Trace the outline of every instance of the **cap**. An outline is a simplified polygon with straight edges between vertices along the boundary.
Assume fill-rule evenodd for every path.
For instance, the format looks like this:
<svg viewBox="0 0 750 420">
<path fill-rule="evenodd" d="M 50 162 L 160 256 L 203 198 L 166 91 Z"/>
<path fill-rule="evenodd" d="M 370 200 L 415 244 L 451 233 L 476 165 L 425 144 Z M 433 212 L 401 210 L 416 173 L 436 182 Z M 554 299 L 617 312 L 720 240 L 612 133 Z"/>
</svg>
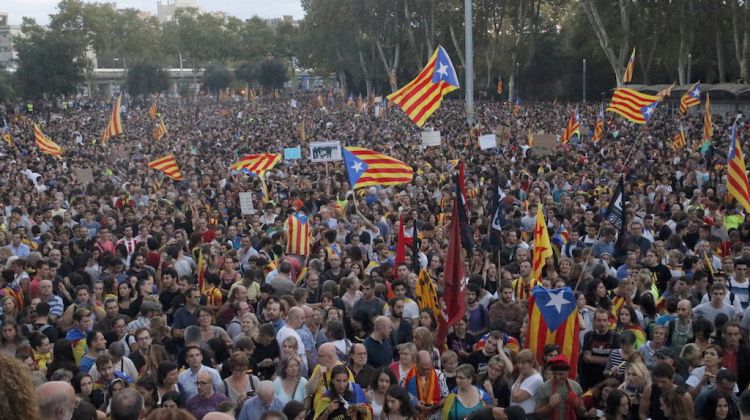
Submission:
<svg viewBox="0 0 750 420">
<path fill-rule="evenodd" d="M 569 362 L 567 358 L 563 355 L 559 355 L 551 359 L 547 363 L 553 371 L 569 371 L 571 367 Z"/>
</svg>

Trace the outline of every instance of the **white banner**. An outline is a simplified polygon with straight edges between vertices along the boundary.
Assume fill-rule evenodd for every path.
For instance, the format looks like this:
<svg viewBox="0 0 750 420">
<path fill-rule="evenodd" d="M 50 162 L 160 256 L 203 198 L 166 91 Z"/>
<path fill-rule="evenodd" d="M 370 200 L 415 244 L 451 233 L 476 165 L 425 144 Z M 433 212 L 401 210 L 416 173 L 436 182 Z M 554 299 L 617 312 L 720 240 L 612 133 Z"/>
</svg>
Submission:
<svg viewBox="0 0 750 420">
<path fill-rule="evenodd" d="M 252 197 L 252 192 L 239 192 L 239 198 L 242 215 L 250 215 L 255 213 Z"/>
<path fill-rule="evenodd" d="M 485 150 L 495 148 L 497 147 L 497 138 L 495 134 L 486 134 L 488 135 L 483 135 L 479 137 L 479 145 L 481 150 Z"/>
<path fill-rule="evenodd" d="M 325 142 L 310 142 L 310 157 L 312 162 L 323 162 L 338 161 L 342 160 L 341 145 L 339 141 L 329 141 Z"/>
<path fill-rule="evenodd" d="M 440 131 L 435 131 L 429 130 L 431 131 L 422 131 L 421 135 L 422 139 L 422 147 L 441 146 L 441 135 Z"/>
</svg>

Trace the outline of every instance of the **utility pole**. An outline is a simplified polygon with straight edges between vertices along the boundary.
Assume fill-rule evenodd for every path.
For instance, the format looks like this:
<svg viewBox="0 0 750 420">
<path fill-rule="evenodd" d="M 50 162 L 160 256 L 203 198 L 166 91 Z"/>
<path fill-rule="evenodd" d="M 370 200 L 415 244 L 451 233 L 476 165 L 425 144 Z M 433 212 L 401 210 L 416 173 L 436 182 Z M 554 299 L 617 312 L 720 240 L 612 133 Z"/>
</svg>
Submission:
<svg viewBox="0 0 750 420">
<path fill-rule="evenodd" d="M 472 12 L 472 0 L 465 0 L 465 78 L 466 78 L 465 87 L 466 91 L 465 96 L 465 103 L 467 122 L 470 128 L 474 125 L 474 107 L 473 84 L 474 69 L 473 68 L 473 61 Z"/>
<path fill-rule="evenodd" d="M 583 78 L 582 87 L 582 99 L 584 104 L 586 101 L 586 59 L 584 58 L 582 62 L 583 64 L 582 74 Z"/>
</svg>

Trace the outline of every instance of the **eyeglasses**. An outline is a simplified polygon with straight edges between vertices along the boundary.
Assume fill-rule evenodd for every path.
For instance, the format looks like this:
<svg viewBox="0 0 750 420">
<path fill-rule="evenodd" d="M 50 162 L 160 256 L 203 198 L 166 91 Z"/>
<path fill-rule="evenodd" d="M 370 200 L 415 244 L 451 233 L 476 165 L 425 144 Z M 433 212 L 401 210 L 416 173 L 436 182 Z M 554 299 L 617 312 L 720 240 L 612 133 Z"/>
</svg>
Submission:
<svg viewBox="0 0 750 420">
<path fill-rule="evenodd" d="M 212 383 L 209 381 L 196 381 L 196 385 L 206 385 Z"/>
</svg>

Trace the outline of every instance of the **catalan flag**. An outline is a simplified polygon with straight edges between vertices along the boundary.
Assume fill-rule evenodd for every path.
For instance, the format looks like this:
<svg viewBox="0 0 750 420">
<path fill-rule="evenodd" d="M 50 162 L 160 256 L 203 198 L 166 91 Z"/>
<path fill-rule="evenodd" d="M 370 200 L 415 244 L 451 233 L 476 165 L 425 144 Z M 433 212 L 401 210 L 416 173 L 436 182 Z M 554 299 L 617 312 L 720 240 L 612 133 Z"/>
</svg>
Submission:
<svg viewBox="0 0 750 420">
<path fill-rule="evenodd" d="M 502 77 L 500 77 L 498 78 L 497 87 L 497 92 L 499 96 L 501 96 L 503 91 L 503 82 Z"/>
<path fill-rule="evenodd" d="M 317 97 L 317 102 L 319 107 L 322 108 L 325 106 L 325 101 L 321 93 L 319 93 Z"/>
<path fill-rule="evenodd" d="M 275 154 L 265 153 L 263 154 L 257 154 L 247 155 L 241 158 L 241 160 L 231 166 L 230 168 L 235 170 L 247 172 L 262 177 L 266 171 L 270 170 L 280 162 L 282 157 L 281 154 Z"/>
<path fill-rule="evenodd" d="M 603 104 L 600 104 L 600 109 L 595 123 L 594 132 L 592 138 L 593 143 L 597 143 L 603 139 L 604 133 L 604 117 L 605 119 L 604 113 Z"/>
<path fill-rule="evenodd" d="M 744 209 L 746 213 L 750 213 L 750 184 L 748 181 L 747 173 L 740 141 L 738 137 L 736 123 L 732 126 L 730 145 L 727 161 L 727 189 L 730 195 L 735 198 Z"/>
<path fill-rule="evenodd" d="M 37 145 L 42 153 L 48 154 L 59 157 L 62 155 L 62 148 L 53 141 L 43 133 L 39 127 L 35 124 L 33 124 L 33 131 L 36 145 Z"/>
<path fill-rule="evenodd" d="M 672 85 L 659 91 L 656 95 L 661 99 L 659 100 L 664 100 L 664 98 L 669 97 L 676 83 L 673 83 Z"/>
<path fill-rule="evenodd" d="M 1 138 L 10 146 L 13 146 L 13 140 L 11 136 L 10 129 L 8 125 L 6 120 L 4 118 L 4 121 Z"/>
<path fill-rule="evenodd" d="M 681 114 L 685 114 L 688 108 L 701 104 L 700 103 L 701 87 L 700 82 L 696 82 L 681 98 L 679 107 L 679 111 Z"/>
<path fill-rule="evenodd" d="M 542 210 L 542 205 L 539 205 L 537 209 L 536 225 L 534 231 L 533 253 L 532 266 L 532 282 L 540 282 L 542 278 L 542 270 L 546 263 L 546 259 L 553 256 L 552 246 L 551 245 L 547 225 Z"/>
<path fill-rule="evenodd" d="M 411 182 L 413 176 L 413 172 L 412 168 L 403 162 L 393 158 L 368 149 L 357 147 L 345 147 L 342 151 L 344 162 L 348 175 L 350 184 L 353 189 L 372 186 L 384 186 L 397 185 Z"/>
<path fill-rule="evenodd" d="M 706 97 L 705 110 L 704 115 L 703 138 L 710 141 L 712 139 L 714 131 L 713 132 L 712 121 L 711 110 L 709 94 L 707 92 Z"/>
<path fill-rule="evenodd" d="M 683 149 L 686 145 L 686 139 L 684 131 L 682 127 L 681 125 L 678 131 L 673 138 L 672 145 L 673 149 L 678 150 Z"/>
<path fill-rule="evenodd" d="M 420 310 L 427 309 L 431 310 L 436 317 L 440 317 L 441 313 L 440 305 L 435 284 L 431 278 L 426 267 L 420 270 L 415 294 L 416 300 Z"/>
<path fill-rule="evenodd" d="M 635 60 L 636 48 L 634 47 L 624 73 L 623 76 L 623 80 L 622 78 L 623 83 L 630 83 L 632 79 L 634 71 L 634 64 Z"/>
<path fill-rule="evenodd" d="M 534 286 L 528 303 L 529 311 L 529 324 L 525 345 L 535 356 L 538 361 L 542 361 L 544 354 L 544 347 L 548 344 L 556 344 L 562 353 L 570 362 L 571 369 L 568 376 L 572 379 L 576 378 L 580 345 L 580 327 L 578 315 L 576 309 L 576 300 L 570 287 L 558 289 L 545 289 L 539 286 Z"/>
<path fill-rule="evenodd" d="M 522 102 L 520 98 L 521 97 L 516 97 L 513 110 L 513 116 L 517 118 L 520 113 L 522 108 Z"/>
<path fill-rule="evenodd" d="M 417 126 L 422 127 L 431 114 L 435 112 L 441 105 L 443 96 L 459 88 L 459 81 L 449 56 L 442 46 L 438 46 L 424 68 L 416 78 L 400 89 L 386 97 L 399 106 Z"/>
<path fill-rule="evenodd" d="M 154 103 L 149 109 L 149 114 L 152 119 L 154 119 L 158 118 L 158 114 L 157 105 Z"/>
<path fill-rule="evenodd" d="M 632 89 L 624 88 L 617 88 L 614 93 L 611 102 L 606 111 L 616 113 L 630 121 L 639 124 L 645 124 L 650 118 L 659 102 L 659 97 L 642 93 Z"/>
<path fill-rule="evenodd" d="M 107 142 L 113 137 L 124 133 L 120 112 L 121 108 L 121 94 L 116 100 L 111 111 L 110 116 L 109 122 L 107 127 L 103 134 L 102 143 L 106 145 Z"/>
<path fill-rule="evenodd" d="M 565 128 L 561 138 L 561 144 L 567 144 L 573 136 L 580 136 L 580 126 L 578 110 L 576 109 L 574 113 L 570 118 Z"/>
<path fill-rule="evenodd" d="M 310 256 L 310 226 L 307 215 L 301 212 L 299 212 L 289 216 L 285 222 L 284 226 L 286 234 L 286 254 L 291 255 Z"/>
<path fill-rule="evenodd" d="M 152 136 L 154 140 L 159 140 L 166 135 L 167 131 L 167 128 L 163 120 L 160 120 L 158 125 L 157 125 L 153 131 Z"/>
<path fill-rule="evenodd" d="M 355 104 L 352 93 L 350 93 L 350 94 L 347 98 L 347 105 L 352 106 L 356 105 Z"/>
<path fill-rule="evenodd" d="M 396 90 L 397 86 L 397 76 L 395 68 L 391 70 L 389 77 L 389 81 L 392 89 L 395 90 Z"/>
<path fill-rule="evenodd" d="M 358 113 L 362 113 L 363 111 L 363 103 L 361 95 L 358 95 L 357 101 L 356 104 L 356 109 Z"/>
<path fill-rule="evenodd" d="M 170 154 L 163 157 L 154 160 L 148 163 L 148 167 L 162 172 L 174 180 L 179 181 L 183 180 L 183 177 L 178 166 L 174 154 Z"/>
<path fill-rule="evenodd" d="M 299 135 L 301 143 L 306 141 L 306 137 L 305 126 L 304 121 L 303 121 L 299 123 Z"/>
</svg>

